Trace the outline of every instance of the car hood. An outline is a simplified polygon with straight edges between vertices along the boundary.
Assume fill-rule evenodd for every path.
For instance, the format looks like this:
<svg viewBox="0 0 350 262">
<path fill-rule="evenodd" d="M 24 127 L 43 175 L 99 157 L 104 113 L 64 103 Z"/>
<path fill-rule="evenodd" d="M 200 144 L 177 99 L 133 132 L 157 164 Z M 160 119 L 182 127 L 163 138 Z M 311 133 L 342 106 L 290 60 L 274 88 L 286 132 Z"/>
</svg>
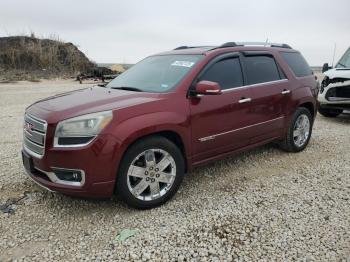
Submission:
<svg viewBox="0 0 350 262">
<path fill-rule="evenodd" d="M 159 100 L 159 94 L 155 93 L 148 93 L 129 91 L 98 87 L 92 87 L 90 88 L 82 89 L 66 93 L 56 95 L 39 101 L 30 106 L 27 110 L 35 115 L 47 118 L 48 115 L 51 116 L 58 113 L 64 118 L 68 118 L 80 115 L 96 112 L 114 109 L 118 109 L 132 106 L 157 100 Z"/>
<path fill-rule="evenodd" d="M 323 73 L 330 79 L 339 78 L 343 78 L 350 79 L 350 68 L 333 68 Z"/>
</svg>

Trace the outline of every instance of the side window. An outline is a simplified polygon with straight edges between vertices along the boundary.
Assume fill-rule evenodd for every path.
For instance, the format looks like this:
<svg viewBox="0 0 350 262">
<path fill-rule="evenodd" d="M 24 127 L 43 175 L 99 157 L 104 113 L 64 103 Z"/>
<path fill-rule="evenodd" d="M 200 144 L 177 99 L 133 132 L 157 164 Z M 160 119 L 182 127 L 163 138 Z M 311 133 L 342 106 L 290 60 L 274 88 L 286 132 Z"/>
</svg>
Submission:
<svg viewBox="0 0 350 262">
<path fill-rule="evenodd" d="M 312 71 L 306 61 L 300 53 L 296 52 L 281 52 L 281 54 L 284 59 L 287 63 L 291 69 L 297 77 L 302 77 L 312 75 Z"/>
<path fill-rule="evenodd" d="M 258 55 L 256 56 L 246 56 L 245 59 L 245 66 L 247 77 L 248 85 L 256 84 L 261 83 L 279 80 L 281 79 L 278 67 L 273 57 L 265 55 Z"/>
<path fill-rule="evenodd" d="M 227 89 L 242 86 L 243 84 L 243 79 L 241 67 L 240 63 L 239 58 L 228 58 L 218 62 L 213 65 L 200 77 L 200 81 L 205 80 L 219 83 L 222 89 Z"/>
<path fill-rule="evenodd" d="M 279 72 L 280 78 L 283 79 L 287 79 L 287 78 L 281 67 L 277 64 Z"/>
</svg>

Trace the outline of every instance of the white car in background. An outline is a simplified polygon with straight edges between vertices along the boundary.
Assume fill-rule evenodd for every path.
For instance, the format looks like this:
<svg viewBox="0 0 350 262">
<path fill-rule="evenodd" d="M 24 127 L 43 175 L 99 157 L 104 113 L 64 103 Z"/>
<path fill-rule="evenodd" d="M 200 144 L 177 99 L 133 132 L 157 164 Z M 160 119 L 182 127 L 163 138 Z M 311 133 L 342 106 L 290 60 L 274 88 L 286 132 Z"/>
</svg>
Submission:
<svg viewBox="0 0 350 262">
<path fill-rule="evenodd" d="M 325 75 L 324 79 L 323 79 L 318 97 L 319 107 L 318 112 L 326 117 L 335 117 L 341 114 L 345 110 L 350 110 L 350 46 L 336 65 L 335 68 L 332 69 L 325 63 L 322 70 Z"/>
</svg>

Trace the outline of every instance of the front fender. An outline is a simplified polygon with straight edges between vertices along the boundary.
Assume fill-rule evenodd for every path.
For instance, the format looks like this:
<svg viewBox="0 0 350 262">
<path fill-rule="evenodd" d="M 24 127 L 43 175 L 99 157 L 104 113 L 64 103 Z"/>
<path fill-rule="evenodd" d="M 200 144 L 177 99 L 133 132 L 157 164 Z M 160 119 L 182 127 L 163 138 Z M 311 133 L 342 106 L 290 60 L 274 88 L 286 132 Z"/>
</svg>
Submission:
<svg viewBox="0 0 350 262">
<path fill-rule="evenodd" d="M 190 141 L 190 131 L 189 120 L 187 116 L 173 112 L 155 112 L 137 116 L 126 120 L 117 124 L 112 130 L 110 130 L 119 142 L 114 154 L 115 163 L 117 163 L 116 172 L 120 166 L 118 164 L 121 160 L 125 152 L 130 145 L 140 138 L 164 131 L 169 131 L 174 132 L 181 138 L 184 145 L 185 153 L 186 154 L 185 158 L 190 159 L 187 157 L 191 154 Z"/>
</svg>

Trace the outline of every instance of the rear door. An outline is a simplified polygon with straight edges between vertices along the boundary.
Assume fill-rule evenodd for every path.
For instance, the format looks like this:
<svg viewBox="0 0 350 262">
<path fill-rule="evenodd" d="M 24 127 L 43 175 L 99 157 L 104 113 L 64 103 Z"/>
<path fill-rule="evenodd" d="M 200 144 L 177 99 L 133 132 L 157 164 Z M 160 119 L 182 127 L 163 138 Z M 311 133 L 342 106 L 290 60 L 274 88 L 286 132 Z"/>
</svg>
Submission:
<svg viewBox="0 0 350 262">
<path fill-rule="evenodd" d="M 244 83 L 239 55 L 236 53 L 222 56 L 215 59 L 206 66 L 197 79 L 197 81 L 207 80 L 219 83 L 223 91 L 222 95 L 207 95 L 196 97 L 191 97 L 190 101 L 192 136 L 193 161 L 196 162 L 213 157 L 219 154 L 231 151 L 249 144 L 249 133 L 244 127 L 251 125 L 251 118 L 249 117 L 250 109 L 250 105 L 251 91 L 243 87 Z"/>
<path fill-rule="evenodd" d="M 265 140 L 281 136 L 282 135 L 285 121 L 285 110 L 290 94 L 289 82 L 285 75 L 275 60 L 272 54 L 264 52 L 265 53 L 250 51 L 246 52 L 243 52 L 243 61 L 247 84 L 252 92 L 251 115 L 255 127 L 255 131 L 252 135 L 251 139 L 251 143 L 256 143 Z"/>
</svg>

